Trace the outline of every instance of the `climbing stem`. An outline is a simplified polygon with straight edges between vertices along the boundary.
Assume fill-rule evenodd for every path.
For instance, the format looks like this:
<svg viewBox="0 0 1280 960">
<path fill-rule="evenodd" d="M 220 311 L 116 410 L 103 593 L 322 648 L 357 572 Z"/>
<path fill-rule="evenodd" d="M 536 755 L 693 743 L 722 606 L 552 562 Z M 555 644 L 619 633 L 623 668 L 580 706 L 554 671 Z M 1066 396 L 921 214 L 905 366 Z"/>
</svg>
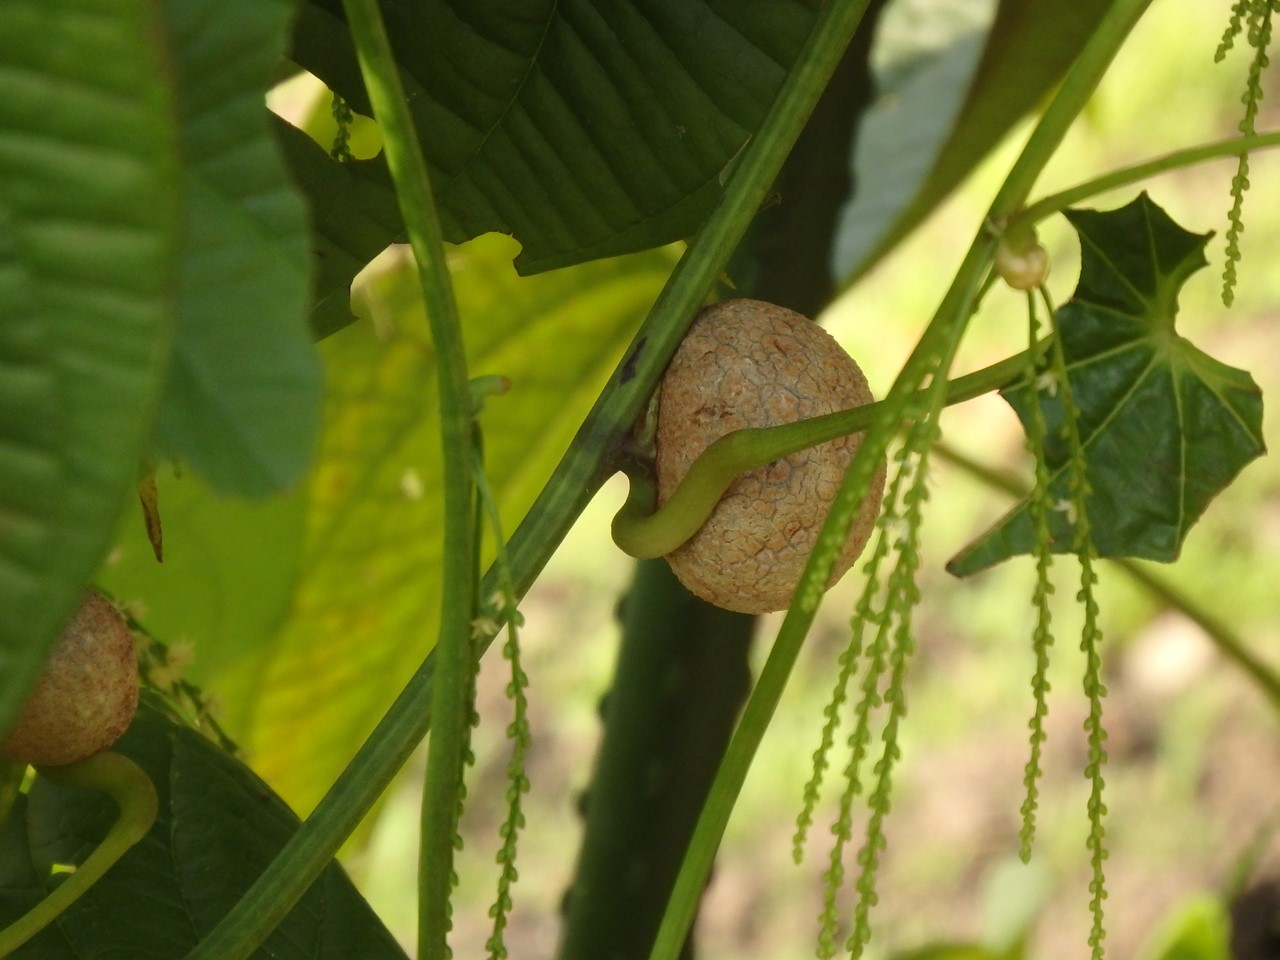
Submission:
<svg viewBox="0 0 1280 960">
<path fill-rule="evenodd" d="M 986 225 L 1005 223 L 1023 205 L 1035 181 L 1150 0 L 1118 0 L 1106 12 L 1045 111 L 992 203 L 986 223 L 977 233 L 939 307 L 889 392 L 880 416 L 867 429 L 847 471 L 801 579 L 795 602 L 790 606 L 715 779 L 675 885 L 650 960 L 673 960 L 678 956 L 728 820 L 755 753 L 771 719 L 817 609 L 817 599 L 829 577 L 837 551 L 830 546 L 842 544 L 895 431 L 927 377 L 967 323 L 979 288 L 993 258 L 997 237 Z"/>
<path fill-rule="evenodd" d="M 737 430 L 716 440 L 699 455 L 668 501 L 655 511 L 655 490 L 652 475 L 645 465 L 636 464 L 627 469 L 631 488 L 627 500 L 613 520 L 612 533 L 615 543 L 628 554 L 641 559 L 667 555 L 698 531 L 736 476 L 796 452 L 849 434 L 860 433 L 884 413 L 884 403 L 877 402 L 787 424 Z M 949 382 L 944 403 L 961 403 L 1000 388 L 1017 378 L 1046 348 L 1047 340 L 1032 351 L 1026 351 Z"/>
<path fill-rule="evenodd" d="M 0 931 L 0 957 L 8 956 L 50 924 L 97 882 L 120 857 L 148 833 L 158 814 L 158 799 L 155 787 L 147 773 L 135 762 L 119 753 L 106 751 L 65 766 L 38 768 L 39 775 L 60 787 L 100 791 L 109 795 L 119 807 L 119 816 L 104 838 L 83 863 L 70 873 L 35 906 L 11 925 Z"/>
<path fill-rule="evenodd" d="M 475 557 L 478 548 L 473 538 L 473 461 L 472 404 L 459 318 L 443 250 L 442 238 L 429 176 L 377 0 L 344 0 L 343 4 L 374 113 L 383 135 L 384 149 L 417 265 L 437 364 L 441 414 L 444 503 L 443 587 L 431 715 L 432 736 L 428 755 L 422 805 L 419 868 L 419 956 L 426 960 L 442 960 L 449 955 L 450 905 L 454 873 L 453 860 L 465 757 L 469 743 L 473 662 L 471 625 L 476 613 Z"/>
<path fill-rule="evenodd" d="M 431 725 L 438 735 L 432 738 L 424 790 L 419 914 L 420 956 L 427 960 L 445 956 L 452 869 L 454 827 L 470 711 L 468 687 L 473 657 L 470 630 L 475 608 L 471 409 L 460 325 L 442 245 L 441 232 L 429 179 L 377 0 L 344 0 L 344 8 L 396 191 L 398 203 L 415 256 L 437 366 L 443 455 L 443 555 L 451 559 L 443 568 L 442 602 L 433 676 L 421 670 L 415 677 L 417 697 L 399 699 L 374 741 L 370 741 L 299 832 L 241 900 L 189 956 L 193 960 L 242 960 L 251 954 L 315 880 Z"/>
<path fill-rule="evenodd" d="M 1267 133 L 1234 137 L 1171 152 L 1143 162 L 1112 171 L 1104 175 L 1043 198 L 1029 205 L 1009 219 L 1006 230 L 1010 231 L 1039 222 L 1052 214 L 1071 207 L 1092 197 L 1172 170 L 1218 159 L 1229 158 L 1264 149 L 1280 147 L 1280 130 Z"/>
</svg>

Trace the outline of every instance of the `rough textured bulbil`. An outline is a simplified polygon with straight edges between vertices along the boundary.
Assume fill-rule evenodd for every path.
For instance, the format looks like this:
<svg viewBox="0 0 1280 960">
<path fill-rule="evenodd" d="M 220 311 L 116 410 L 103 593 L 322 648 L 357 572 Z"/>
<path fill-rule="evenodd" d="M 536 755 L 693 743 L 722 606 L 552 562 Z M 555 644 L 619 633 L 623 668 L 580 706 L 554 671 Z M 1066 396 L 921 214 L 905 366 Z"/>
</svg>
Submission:
<svg viewBox="0 0 1280 960">
<path fill-rule="evenodd" d="M 57 643 L 43 673 L 3 743 L 2 752 L 12 760 L 33 765 L 58 766 L 80 760 L 107 748 L 125 732 L 136 712 L 139 694 L 138 673 L 132 634 L 123 616 L 107 598 L 90 590 Z"/>
<path fill-rule="evenodd" d="M 705 309 L 695 321 L 673 359 L 660 388 L 656 463 L 659 503 L 665 503 L 699 454 L 717 438 L 739 429 L 788 423 L 873 401 L 862 371 L 823 328 L 793 311 L 760 301 L 730 300 Z M 676 575 L 693 593 L 722 608 L 753 614 L 785 609 L 791 602 L 800 574 L 861 436 L 845 437 L 794 454 L 738 477 L 697 535 L 666 557 Z M 883 491 L 884 469 L 881 465 L 827 586 L 839 579 L 857 559 L 872 531 Z"/>
</svg>

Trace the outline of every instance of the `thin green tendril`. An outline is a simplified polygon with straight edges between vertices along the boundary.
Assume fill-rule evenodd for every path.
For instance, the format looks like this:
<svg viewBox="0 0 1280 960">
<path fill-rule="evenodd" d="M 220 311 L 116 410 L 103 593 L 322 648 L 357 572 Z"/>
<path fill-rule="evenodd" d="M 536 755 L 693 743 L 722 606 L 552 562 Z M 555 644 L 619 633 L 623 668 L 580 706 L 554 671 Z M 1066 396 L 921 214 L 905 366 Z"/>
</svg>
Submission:
<svg viewBox="0 0 1280 960">
<path fill-rule="evenodd" d="M 102 841 L 82 863 L 28 912 L 0 931 L 0 957 L 7 957 L 59 917 L 100 879 L 127 851 L 148 834 L 158 814 L 158 796 L 154 785 L 148 774 L 134 760 L 114 751 L 104 751 L 64 766 L 38 768 L 40 776 L 61 787 L 102 791 L 110 796 L 119 807 L 119 816 Z"/>
</svg>

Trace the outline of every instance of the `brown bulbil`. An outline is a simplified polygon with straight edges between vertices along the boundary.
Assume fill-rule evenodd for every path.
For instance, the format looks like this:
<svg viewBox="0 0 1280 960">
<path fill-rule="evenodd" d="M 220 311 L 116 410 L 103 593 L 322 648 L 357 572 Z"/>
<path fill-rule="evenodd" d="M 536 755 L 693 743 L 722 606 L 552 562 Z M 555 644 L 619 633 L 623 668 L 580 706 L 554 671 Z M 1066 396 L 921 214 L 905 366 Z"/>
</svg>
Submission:
<svg viewBox="0 0 1280 960">
<path fill-rule="evenodd" d="M 862 371 L 823 328 L 793 311 L 760 301 L 732 300 L 707 308 L 697 317 L 673 359 L 661 385 L 657 431 L 658 503 L 665 503 L 700 453 L 717 438 L 739 429 L 789 423 L 873 401 Z M 788 607 L 808 556 L 861 436 L 847 436 L 789 456 L 736 478 L 700 531 L 666 558 L 679 579 L 695 594 L 724 609 L 760 614 Z M 884 469 L 881 465 L 827 586 L 839 579 L 857 559 L 872 531 L 883 491 Z"/>
<path fill-rule="evenodd" d="M 68 624 L 40 678 L 0 748 L 11 760 L 34 765 L 61 766 L 87 757 L 109 747 L 124 733 L 135 715 L 139 694 L 138 673 L 132 634 L 125 619 L 108 599 L 90 590 Z"/>
</svg>

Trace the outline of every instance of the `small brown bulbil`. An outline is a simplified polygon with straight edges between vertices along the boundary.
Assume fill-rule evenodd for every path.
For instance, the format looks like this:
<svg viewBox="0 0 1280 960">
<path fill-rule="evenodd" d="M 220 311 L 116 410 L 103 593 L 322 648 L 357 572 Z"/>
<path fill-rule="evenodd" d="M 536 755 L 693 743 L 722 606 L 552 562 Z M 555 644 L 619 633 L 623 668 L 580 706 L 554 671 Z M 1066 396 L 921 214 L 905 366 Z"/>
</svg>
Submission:
<svg viewBox="0 0 1280 960">
<path fill-rule="evenodd" d="M 868 403 L 873 399 L 861 370 L 824 329 L 798 313 L 761 301 L 731 300 L 709 307 L 697 317 L 673 359 L 660 387 L 656 464 L 659 504 L 665 503 L 700 453 L 717 438 L 739 429 L 782 424 Z M 736 478 L 699 532 L 666 557 L 678 578 L 695 594 L 724 609 L 758 614 L 788 607 L 808 556 L 861 436 L 848 436 L 799 452 Z M 839 579 L 857 559 L 872 531 L 883 491 L 884 469 L 881 465 L 827 586 Z"/>
<path fill-rule="evenodd" d="M 0 748 L 9 759 L 33 765 L 58 766 L 82 759 L 109 747 L 124 733 L 135 715 L 139 694 L 137 663 L 132 634 L 125 619 L 108 599 L 90 590 L 57 643 L 43 673 Z"/>
</svg>

